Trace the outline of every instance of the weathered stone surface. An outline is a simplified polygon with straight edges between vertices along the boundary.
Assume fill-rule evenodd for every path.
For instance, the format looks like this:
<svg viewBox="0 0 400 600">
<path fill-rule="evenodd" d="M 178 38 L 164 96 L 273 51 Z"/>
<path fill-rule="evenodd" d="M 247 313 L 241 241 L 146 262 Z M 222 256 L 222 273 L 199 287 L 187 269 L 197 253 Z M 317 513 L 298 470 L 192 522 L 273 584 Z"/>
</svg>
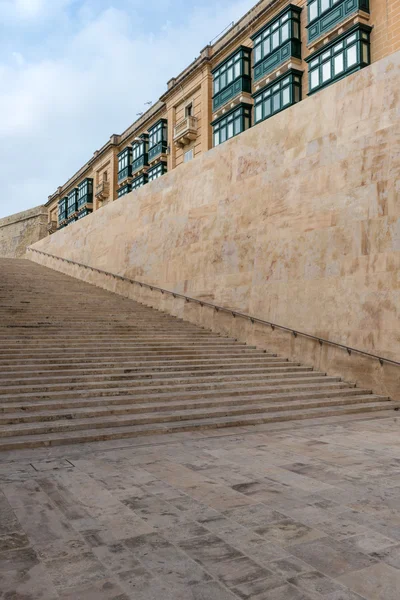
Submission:
<svg viewBox="0 0 400 600">
<path fill-rule="evenodd" d="M 400 209 L 398 182 L 400 175 L 400 125 L 398 117 L 400 69 L 400 53 L 396 53 L 308 98 L 159 179 L 35 245 L 39 250 L 207 300 L 350 346 L 398 360 L 400 353 L 399 311 Z M 309 363 L 400 399 L 400 377 L 397 369 L 325 345 L 220 314 L 172 298 L 30 253 L 30 258 L 196 322 Z"/>
<path fill-rule="evenodd" d="M 2 473 L 15 475 L 0 482 L 0 599 L 8 600 L 212 600 L 398 600 L 400 577 L 400 548 L 397 538 L 400 525 L 398 470 L 400 455 L 399 420 L 386 418 L 379 420 L 350 420 L 340 423 L 303 423 L 258 431 L 233 429 L 228 436 L 167 436 L 156 444 L 147 444 L 147 440 L 24 451 L 2 455 Z M 322 484 L 319 493 L 299 487 L 299 480 L 291 477 L 294 464 L 316 466 L 307 476 L 316 485 L 324 483 L 326 464 L 338 477 L 327 490 Z M 261 477 L 273 462 L 288 476 L 284 485 Z M 233 495 L 255 503 L 225 508 L 225 501 Z M 363 527 L 363 533 L 342 533 L 350 520 Z M 254 484 L 229 484 L 229 474 L 233 472 Z M 215 509 L 215 495 L 210 494 L 210 486 L 218 489 L 224 501 Z M 54 469 L 38 470 L 25 468 L 29 464 L 53 464 Z M 130 497 L 120 499 L 124 473 Z M 379 496 L 384 506 L 378 513 L 376 506 Z M 67 461 L 75 467 L 58 468 Z"/>
<path fill-rule="evenodd" d="M 0 219 L 0 257 L 18 258 L 25 256 L 27 246 L 29 246 L 37 242 L 47 236 L 47 230 L 48 214 L 47 209 L 43 206 L 39 206 L 34 208 Z"/>
</svg>

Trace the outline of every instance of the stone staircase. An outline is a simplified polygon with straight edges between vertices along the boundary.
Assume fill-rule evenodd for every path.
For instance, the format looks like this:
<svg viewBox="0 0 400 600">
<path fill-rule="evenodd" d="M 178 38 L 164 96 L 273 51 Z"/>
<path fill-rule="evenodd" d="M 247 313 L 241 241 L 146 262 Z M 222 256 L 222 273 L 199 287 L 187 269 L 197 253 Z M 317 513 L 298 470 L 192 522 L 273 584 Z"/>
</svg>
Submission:
<svg viewBox="0 0 400 600">
<path fill-rule="evenodd" d="M 31 262 L 22 260 L 0 259 L 0 450 L 5 450 L 134 437 L 133 436 L 228 427 L 390 410 L 398 406 L 385 397 L 378 396 L 300 364 L 207 331 L 191 324 Z"/>
</svg>

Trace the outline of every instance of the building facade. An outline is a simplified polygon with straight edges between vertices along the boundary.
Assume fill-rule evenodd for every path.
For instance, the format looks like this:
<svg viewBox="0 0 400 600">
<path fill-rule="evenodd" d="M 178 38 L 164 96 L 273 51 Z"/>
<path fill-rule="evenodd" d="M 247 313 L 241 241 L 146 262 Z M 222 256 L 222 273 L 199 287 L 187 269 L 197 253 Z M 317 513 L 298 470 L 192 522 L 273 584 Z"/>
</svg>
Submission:
<svg viewBox="0 0 400 600">
<path fill-rule="evenodd" d="M 47 204 L 50 233 L 66 226 L 111 202 L 151 182 L 173 169 L 265 120 L 327 86 L 400 49 L 400 0 L 300 0 L 289 3 L 281 0 L 260 0 L 250 11 L 213 44 L 205 47 L 198 58 L 167 84 L 167 90 L 159 100 L 121 135 L 113 135 L 74 176 L 49 197 Z"/>
</svg>

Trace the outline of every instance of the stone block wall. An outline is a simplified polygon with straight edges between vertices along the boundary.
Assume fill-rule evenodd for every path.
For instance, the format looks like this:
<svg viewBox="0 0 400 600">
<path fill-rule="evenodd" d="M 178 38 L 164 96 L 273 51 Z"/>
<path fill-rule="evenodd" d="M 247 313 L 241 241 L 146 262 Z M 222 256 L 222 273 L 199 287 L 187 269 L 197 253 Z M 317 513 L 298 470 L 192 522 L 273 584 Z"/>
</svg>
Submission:
<svg viewBox="0 0 400 600">
<path fill-rule="evenodd" d="M 38 243 L 35 247 L 44 251 L 249 313 L 258 317 L 396 360 L 400 358 L 400 54 L 396 53 L 312 96 L 141 189 L 128 195 L 102 210 Z M 345 368 L 343 356 L 326 362 L 319 350 L 305 348 L 269 334 L 267 342 L 270 347 L 341 373 L 351 380 L 362 381 L 362 372 Z M 392 382 L 400 391 L 400 377 L 391 374 Z M 254 339 L 244 326 L 241 336 Z"/>
<path fill-rule="evenodd" d="M 46 207 L 39 206 L 34 208 L 0 219 L 0 257 L 13 258 L 20 258 L 25 256 L 27 246 L 29 246 L 47 236 L 47 231 L 48 213 Z"/>
</svg>

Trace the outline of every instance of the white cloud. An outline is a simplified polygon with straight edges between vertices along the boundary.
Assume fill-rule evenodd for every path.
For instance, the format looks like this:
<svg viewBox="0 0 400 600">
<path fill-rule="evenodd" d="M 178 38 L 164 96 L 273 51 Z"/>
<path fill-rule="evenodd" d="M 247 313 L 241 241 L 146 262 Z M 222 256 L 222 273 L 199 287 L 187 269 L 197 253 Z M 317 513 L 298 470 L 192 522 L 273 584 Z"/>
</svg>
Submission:
<svg viewBox="0 0 400 600">
<path fill-rule="evenodd" d="M 138 112 L 145 110 L 145 101 L 155 101 L 166 88 L 167 80 L 189 64 L 205 44 L 229 22 L 239 17 L 253 5 L 252 0 L 239 0 L 235 2 L 224 0 L 219 8 L 212 4 L 193 7 L 186 24 L 174 25 L 173 15 L 169 16 L 167 26 L 160 25 L 156 31 L 143 31 L 140 14 L 116 7 L 106 8 L 74 28 L 71 33 L 60 32 L 60 41 L 57 45 L 52 33 L 45 42 L 49 47 L 35 60 L 25 49 L 13 48 L 8 64 L 0 63 L 0 176 L 3 183 L 0 201 L 0 217 L 47 201 L 47 196 L 68 179 L 112 134 L 121 132 L 134 121 Z M 41 10 L 47 11 L 49 0 L 16 0 L 33 18 Z M 147 4 L 153 4 L 156 12 L 158 1 L 149 0 Z M 85 15 L 89 14 L 86 6 L 82 7 Z M 57 0 L 65 5 L 67 0 Z"/>
</svg>

